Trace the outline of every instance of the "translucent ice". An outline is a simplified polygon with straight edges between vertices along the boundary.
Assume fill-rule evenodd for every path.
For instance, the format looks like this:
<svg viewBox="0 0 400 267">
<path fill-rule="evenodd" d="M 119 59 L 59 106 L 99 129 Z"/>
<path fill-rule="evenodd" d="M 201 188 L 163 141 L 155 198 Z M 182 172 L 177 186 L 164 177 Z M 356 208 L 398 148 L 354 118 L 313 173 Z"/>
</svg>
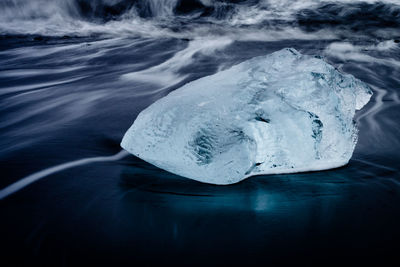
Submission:
<svg viewBox="0 0 400 267">
<path fill-rule="evenodd" d="M 351 75 L 341 73 L 318 57 L 303 55 L 293 49 L 284 49 L 268 55 L 254 58 L 210 76 L 202 78 L 187 84 L 159 100 L 141 112 L 122 140 L 121 146 L 129 152 L 144 160 L 170 172 L 189 178 L 204 182 L 218 184 L 229 184 L 238 182 L 252 175 L 298 172 L 327 169 L 346 165 L 351 157 L 357 141 L 357 130 L 353 118 L 355 111 L 362 108 L 369 100 L 372 94 L 368 86 Z"/>
</svg>

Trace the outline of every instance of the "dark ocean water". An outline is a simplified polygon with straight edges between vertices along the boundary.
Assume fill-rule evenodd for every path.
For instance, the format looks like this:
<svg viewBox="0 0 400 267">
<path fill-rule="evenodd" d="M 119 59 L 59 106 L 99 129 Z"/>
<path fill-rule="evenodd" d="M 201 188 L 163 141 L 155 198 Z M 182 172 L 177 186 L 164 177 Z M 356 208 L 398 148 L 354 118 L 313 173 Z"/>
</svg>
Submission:
<svg viewBox="0 0 400 267">
<path fill-rule="evenodd" d="M 273 266 L 283 264 L 327 265 L 352 263 L 357 264 L 394 265 L 400 248 L 400 137 L 400 1 L 332 1 L 250 0 L 246 1 L 188 0 L 1 0 L 0 7 L 0 189 L 47 168 L 85 158 L 116 155 L 120 150 L 120 140 L 139 112 L 158 99 L 188 82 L 211 74 L 256 56 L 267 54 L 290 46 L 304 54 L 319 55 L 344 72 L 352 74 L 370 85 L 374 93 L 372 101 L 355 116 L 359 129 L 359 140 L 352 159 L 347 166 L 329 171 L 284 175 L 257 176 L 230 186 L 214 186 L 186 179 L 163 171 L 133 156 L 81 165 L 53 173 L 0 201 L 0 266 L 130 265 L 145 264 L 209 265 L 256 264 Z"/>
</svg>

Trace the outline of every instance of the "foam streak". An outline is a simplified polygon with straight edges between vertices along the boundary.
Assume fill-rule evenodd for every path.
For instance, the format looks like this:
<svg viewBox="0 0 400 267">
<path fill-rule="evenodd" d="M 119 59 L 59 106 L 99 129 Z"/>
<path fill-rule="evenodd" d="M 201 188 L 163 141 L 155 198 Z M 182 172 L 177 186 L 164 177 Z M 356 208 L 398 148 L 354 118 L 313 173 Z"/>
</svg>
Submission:
<svg viewBox="0 0 400 267">
<path fill-rule="evenodd" d="M 70 162 L 65 163 L 48 168 L 25 177 L 1 190 L 0 191 L 0 200 L 1 200 L 33 183 L 45 177 L 64 170 L 71 168 L 88 164 L 98 162 L 116 161 L 122 159 L 129 154 L 124 150 L 122 150 L 116 154 L 111 156 L 107 156 L 86 158 Z"/>
</svg>

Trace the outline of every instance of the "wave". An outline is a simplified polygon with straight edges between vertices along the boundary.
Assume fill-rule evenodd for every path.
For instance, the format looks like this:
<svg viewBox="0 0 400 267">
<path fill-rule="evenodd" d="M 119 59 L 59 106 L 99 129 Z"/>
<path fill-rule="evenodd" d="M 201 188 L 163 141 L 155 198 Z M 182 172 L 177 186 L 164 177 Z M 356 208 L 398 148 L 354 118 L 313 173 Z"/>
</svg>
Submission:
<svg viewBox="0 0 400 267">
<path fill-rule="evenodd" d="M 391 38 L 395 35 L 400 36 L 400 6 L 398 0 L 387 0 L 383 1 L 371 0 L 341 0 L 333 2 L 326 0 L 307 0 L 303 1 L 287 0 L 158 0 L 2 0 L 0 4 L 0 34 L 26 34 L 54 36 L 71 35 L 84 36 L 96 34 L 118 35 L 122 33 L 137 34 L 165 31 L 172 33 L 198 31 L 206 34 L 213 31 L 215 27 L 241 29 L 281 30 L 287 28 L 297 28 L 304 32 L 316 32 L 322 30 L 332 29 L 336 32 L 359 31 L 366 31 L 370 34 L 386 36 L 388 32 L 384 29 L 390 29 Z"/>
</svg>

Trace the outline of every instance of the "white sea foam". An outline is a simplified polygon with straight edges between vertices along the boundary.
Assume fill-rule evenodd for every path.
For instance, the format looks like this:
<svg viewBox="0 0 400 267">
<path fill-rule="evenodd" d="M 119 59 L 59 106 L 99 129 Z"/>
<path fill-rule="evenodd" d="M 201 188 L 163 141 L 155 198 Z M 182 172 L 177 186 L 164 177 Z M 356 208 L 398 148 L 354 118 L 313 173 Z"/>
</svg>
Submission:
<svg viewBox="0 0 400 267">
<path fill-rule="evenodd" d="M 12 184 L 0 190 L 0 200 L 1 200 L 16 192 L 41 179 L 51 175 L 58 172 L 71 168 L 88 164 L 99 162 L 117 161 L 127 156 L 128 154 L 126 151 L 122 150 L 115 155 L 109 156 L 105 156 L 86 158 L 69 162 L 48 168 L 32 174 L 23 178 Z"/>
<path fill-rule="evenodd" d="M 193 63 L 195 59 L 192 57 L 197 53 L 201 53 L 204 55 L 212 55 L 220 49 L 224 48 L 233 42 L 228 38 L 221 38 L 209 39 L 199 38 L 190 42 L 186 48 L 178 52 L 171 58 L 158 65 L 142 71 L 128 73 L 121 76 L 123 80 L 137 81 L 149 83 L 155 83 L 162 86 L 161 91 L 165 87 L 182 81 L 186 76 L 179 75 L 178 73 L 180 69 Z M 154 94 L 159 91 L 159 90 L 151 92 Z"/>
<path fill-rule="evenodd" d="M 74 35 L 79 36 L 85 36 L 93 34 L 102 34 L 112 36 L 131 35 L 173 36 L 180 35 L 193 36 L 193 33 L 205 35 L 216 35 L 211 33 L 215 27 L 227 28 L 248 25 L 257 25 L 265 21 L 279 20 L 284 21 L 294 20 L 299 11 L 305 9 L 313 9 L 325 3 L 332 3 L 328 0 L 309 0 L 305 1 L 285 0 L 268 0 L 262 1 L 256 5 L 235 5 L 235 9 L 230 16 L 223 19 L 207 18 L 208 24 L 201 23 L 179 33 L 169 30 L 169 26 L 174 26 L 174 9 L 177 4 L 178 0 L 143 0 L 143 5 L 148 7 L 154 17 L 150 19 L 142 19 L 135 8 L 128 9 L 116 20 L 105 21 L 89 19 L 82 17 L 76 4 L 75 0 L 5 0 L 0 3 L 0 34 L 36 34 L 52 36 Z M 396 0 L 377 1 L 373 0 L 340 0 L 335 3 L 353 4 L 358 3 L 385 3 L 398 6 L 400 3 Z M 256 29 L 248 29 L 247 36 L 256 31 L 262 40 L 272 32 L 286 31 L 294 26 L 288 27 L 282 25 L 275 29 L 269 29 L 266 35 L 261 29 L 258 33 Z M 94 11 L 98 8 L 95 4 L 117 4 L 119 0 L 103 0 L 89 3 Z M 203 0 L 203 4 L 210 6 L 227 5 L 221 1 Z M 286 36 L 274 34 L 276 39 Z M 218 31 L 218 35 L 225 34 L 224 31 Z M 241 33 L 245 33 L 246 29 L 241 29 Z"/>
</svg>

